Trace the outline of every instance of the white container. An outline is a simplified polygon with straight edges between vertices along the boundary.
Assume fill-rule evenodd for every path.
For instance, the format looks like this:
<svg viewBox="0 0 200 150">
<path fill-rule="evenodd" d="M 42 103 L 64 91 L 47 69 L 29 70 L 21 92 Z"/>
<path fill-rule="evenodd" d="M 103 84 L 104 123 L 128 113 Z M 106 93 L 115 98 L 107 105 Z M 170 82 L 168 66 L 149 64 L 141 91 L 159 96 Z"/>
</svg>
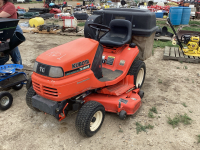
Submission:
<svg viewBox="0 0 200 150">
<path fill-rule="evenodd" d="M 24 0 L 17 0 L 17 2 L 21 2 L 22 3 L 26 1 Z"/>
<path fill-rule="evenodd" d="M 64 19 L 64 27 L 69 28 L 71 27 L 76 28 L 77 24 L 77 19 L 76 18 L 71 16 L 72 17 L 66 16 L 62 19 Z"/>
<path fill-rule="evenodd" d="M 143 9 L 147 9 L 147 6 L 140 5 L 140 7 L 138 8 Z"/>
</svg>

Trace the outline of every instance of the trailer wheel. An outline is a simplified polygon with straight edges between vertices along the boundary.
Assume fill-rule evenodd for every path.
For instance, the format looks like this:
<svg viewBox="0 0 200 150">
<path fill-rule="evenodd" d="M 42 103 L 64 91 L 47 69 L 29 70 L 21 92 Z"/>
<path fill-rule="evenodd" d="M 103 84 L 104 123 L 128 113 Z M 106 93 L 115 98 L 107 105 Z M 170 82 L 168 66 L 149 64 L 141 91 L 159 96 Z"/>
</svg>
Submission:
<svg viewBox="0 0 200 150">
<path fill-rule="evenodd" d="M 134 77 L 134 83 L 136 87 L 137 88 L 141 88 L 144 82 L 145 77 L 146 73 L 146 67 L 144 62 L 140 60 L 134 60 L 129 70 L 128 75 L 133 75 Z"/>
<path fill-rule="evenodd" d="M 5 91 L 1 92 L 0 93 L 0 110 L 6 110 L 11 107 L 13 101 L 13 97 L 9 92 Z"/>
<path fill-rule="evenodd" d="M 30 109 L 31 109 L 35 111 L 40 111 L 38 109 L 32 106 L 32 98 L 35 94 L 36 96 L 36 93 L 33 88 L 32 85 L 28 90 L 26 96 L 26 103 Z"/>
<path fill-rule="evenodd" d="M 76 27 L 76 33 L 80 32 L 79 31 L 79 27 L 77 25 Z"/>
<path fill-rule="evenodd" d="M 103 105 L 98 102 L 94 101 L 90 101 L 86 103 L 85 103 L 79 111 L 76 120 L 76 127 L 79 133 L 84 136 L 90 137 L 94 135 L 101 127 L 102 124 L 104 120 L 105 114 L 105 109 Z"/>
<path fill-rule="evenodd" d="M 18 84 L 11 87 L 15 90 L 19 90 L 23 87 L 23 83 Z"/>
</svg>

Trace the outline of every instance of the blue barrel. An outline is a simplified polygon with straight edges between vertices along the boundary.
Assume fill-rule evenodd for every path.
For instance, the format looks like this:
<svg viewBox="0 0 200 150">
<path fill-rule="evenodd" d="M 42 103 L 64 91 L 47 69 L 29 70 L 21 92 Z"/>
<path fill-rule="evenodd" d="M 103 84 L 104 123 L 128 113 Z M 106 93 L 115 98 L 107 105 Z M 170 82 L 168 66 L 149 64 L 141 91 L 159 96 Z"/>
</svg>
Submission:
<svg viewBox="0 0 200 150">
<path fill-rule="evenodd" d="M 169 16 L 170 20 L 173 26 L 174 25 L 180 25 L 182 17 L 182 15 L 183 7 L 170 7 Z"/>
<path fill-rule="evenodd" d="M 190 18 L 191 8 L 189 7 L 182 7 L 183 9 L 181 23 L 183 25 L 187 25 L 189 22 Z"/>
</svg>

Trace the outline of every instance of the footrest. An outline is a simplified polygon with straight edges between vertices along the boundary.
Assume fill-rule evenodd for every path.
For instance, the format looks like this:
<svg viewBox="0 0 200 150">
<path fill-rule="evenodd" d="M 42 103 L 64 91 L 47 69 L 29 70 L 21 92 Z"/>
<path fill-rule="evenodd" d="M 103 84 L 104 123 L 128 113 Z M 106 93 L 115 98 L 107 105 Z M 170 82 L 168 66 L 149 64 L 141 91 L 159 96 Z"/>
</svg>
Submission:
<svg viewBox="0 0 200 150">
<path fill-rule="evenodd" d="M 124 79 L 118 83 L 114 85 L 104 88 L 98 91 L 98 93 L 113 95 L 118 96 L 124 93 L 133 88 L 134 88 L 133 80 L 133 76 L 131 75 L 127 75 L 125 79 Z"/>
</svg>

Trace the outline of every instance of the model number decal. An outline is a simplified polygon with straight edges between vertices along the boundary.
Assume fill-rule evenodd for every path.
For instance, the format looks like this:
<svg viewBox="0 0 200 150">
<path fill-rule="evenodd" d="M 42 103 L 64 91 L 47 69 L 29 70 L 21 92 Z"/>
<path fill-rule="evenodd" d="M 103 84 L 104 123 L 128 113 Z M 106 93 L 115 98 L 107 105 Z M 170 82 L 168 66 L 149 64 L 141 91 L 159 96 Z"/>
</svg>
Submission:
<svg viewBox="0 0 200 150">
<path fill-rule="evenodd" d="M 87 65 L 83 67 L 79 68 L 66 72 L 65 73 L 66 76 L 69 75 L 82 71 L 86 69 L 90 68 L 90 64 L 88 65 Z"/>
<path fill-rule="evenodd" d="M 88 60 L 84 60 L 84 61 L 72 64 L 72 69 L 78 68 L 78 67 L 89 64 L 89 60 L 87 59 Z"/>
</svg>

